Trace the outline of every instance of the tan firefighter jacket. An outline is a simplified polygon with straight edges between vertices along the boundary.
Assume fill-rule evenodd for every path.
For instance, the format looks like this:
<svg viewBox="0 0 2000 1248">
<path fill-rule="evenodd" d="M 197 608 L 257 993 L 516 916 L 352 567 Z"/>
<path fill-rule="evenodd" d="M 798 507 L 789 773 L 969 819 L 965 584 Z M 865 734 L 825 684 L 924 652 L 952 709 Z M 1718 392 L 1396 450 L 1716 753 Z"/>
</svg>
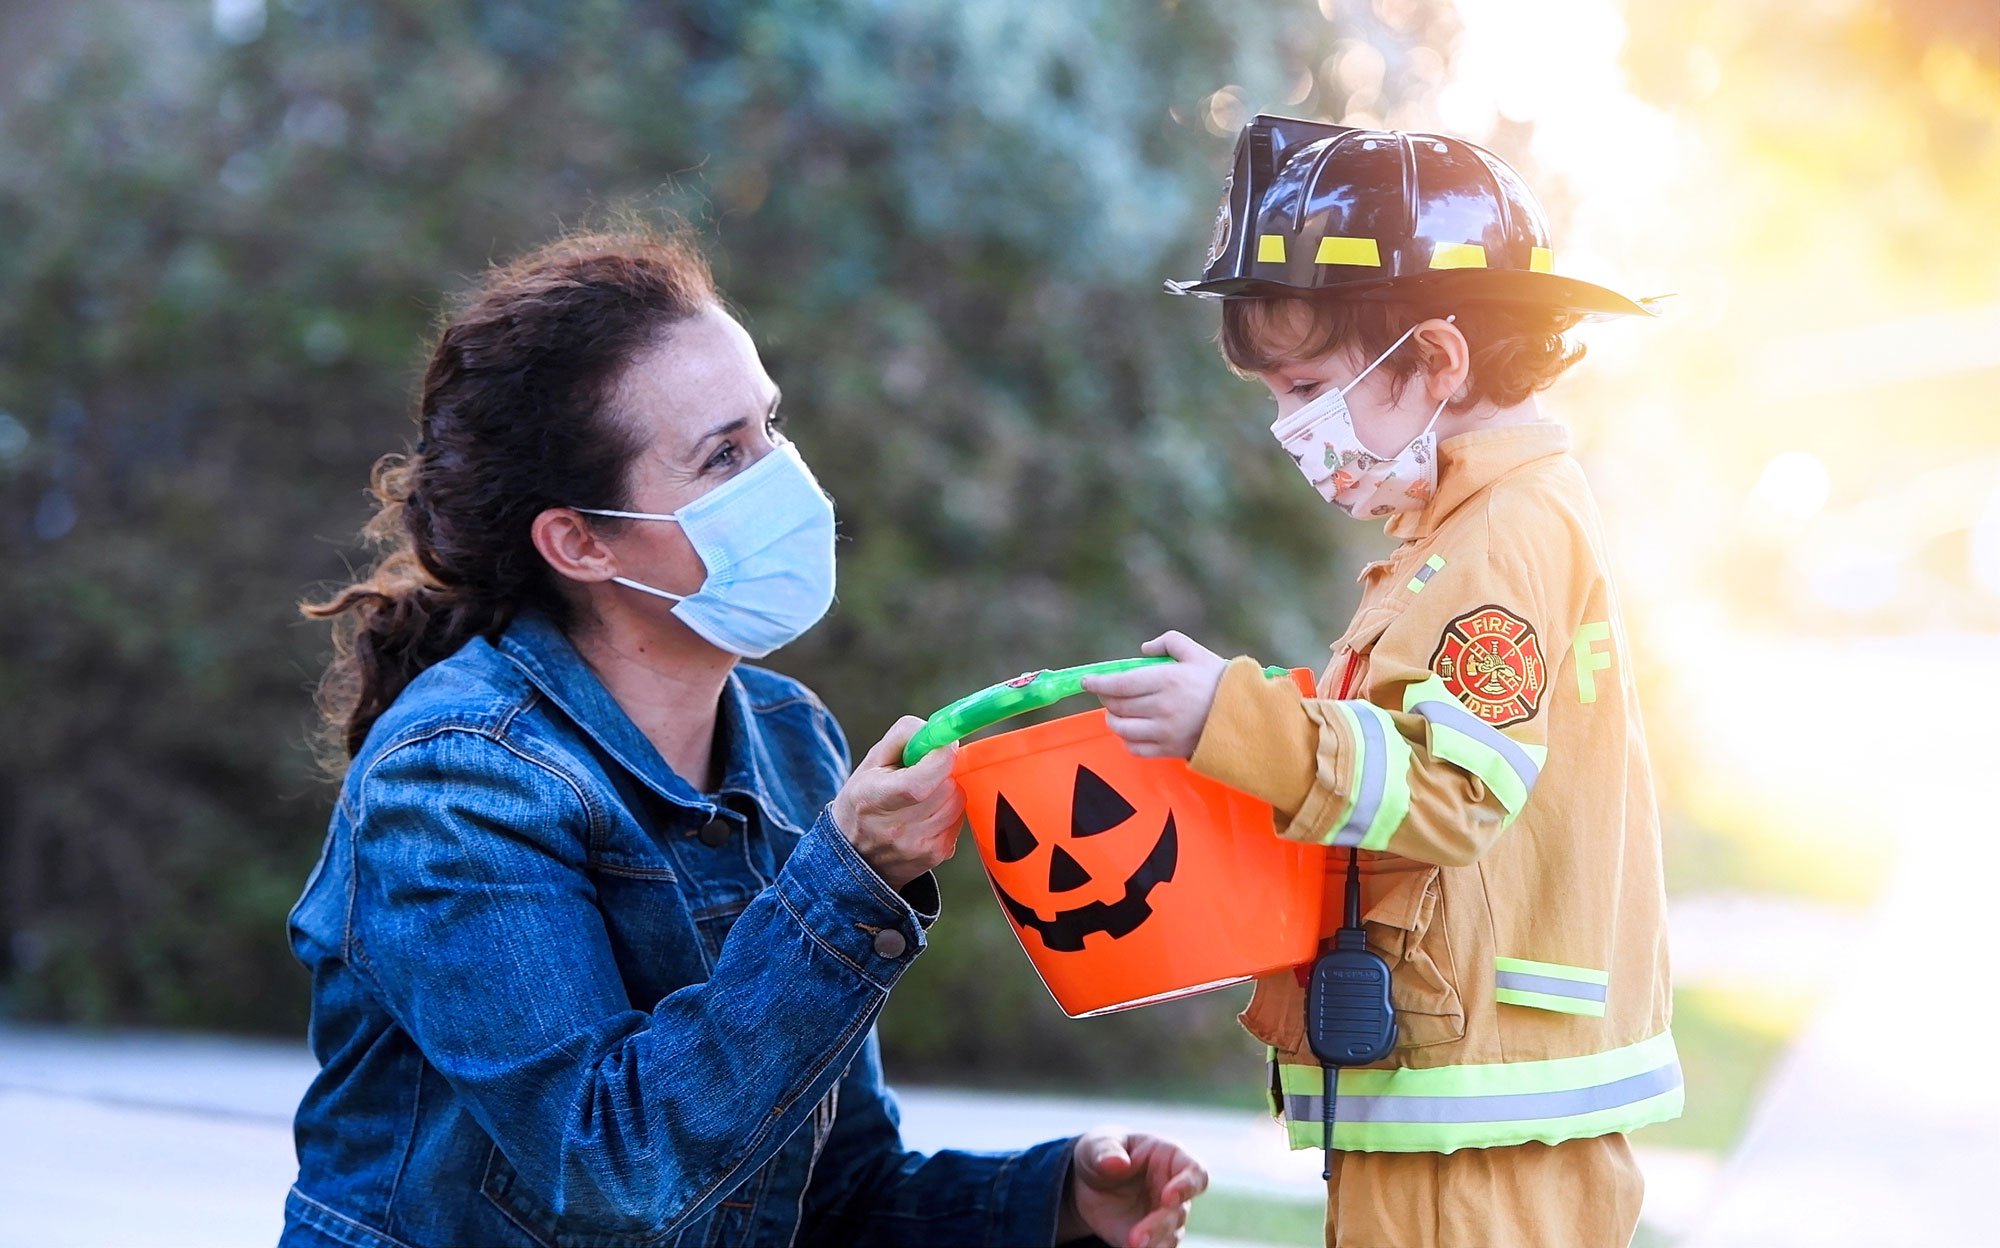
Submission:
<svg viewBox="0 0 2000 1248">
<path fill-rule="evenodd" d="M 1423 511 L 1393 517 L 1388 532 L 1403 545 L 1362 573 L 1363 599 L 1312 699 L 1242 657 L 1230 662 L 1192 761 L 1197 770 L 1272 802 L 1279 836 L 1329 844 L 1325 930 L 1338 926 L 1348 848 L 1360 852 L 1367 940 L 1390 964 L 1400 1043 L 1383 1064 L 1338 1073 L 1335 1148 L 1359 1151 L 1447 1151 L 1624 1132 L 1679 1115 L 1683 1082 L 1673 1043 L 1658 816 L 1626 640 L 1606 568 L 1604 537 L 1594 500 L 1561 426 L 1538 423 L 1474 431 L 1441 444 L 1436 495 Z M 1273 1049 L 1272 1096 L 1297 1148 L 1320 1146 L 1322 1072 L 1305 1041 L 1302 978 L 1289 970 L 1261 979 L 1240 1022 Z"/>
</svg>

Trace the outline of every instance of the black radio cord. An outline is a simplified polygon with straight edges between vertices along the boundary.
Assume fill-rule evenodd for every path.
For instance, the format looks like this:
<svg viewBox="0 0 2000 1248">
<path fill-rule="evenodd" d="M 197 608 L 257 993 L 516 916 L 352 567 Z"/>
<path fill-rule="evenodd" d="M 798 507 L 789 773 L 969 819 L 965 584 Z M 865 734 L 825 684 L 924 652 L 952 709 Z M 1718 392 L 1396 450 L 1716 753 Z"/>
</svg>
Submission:
<svg viewBox="0 0 2000 1248">
<path fill-rule="evenodd" d="M 1332 1177 L 1333 1136 L 1336 1118 L 1337 1083 L 1338 1067 L 1323 1063 L 1323 1162 L 1322 1181 L 1330 1181 Z M 1345 929 L 1361 931 L 1360 877 L 1358 867 L 1358 848 L 1349 848 L 1345 890 Z"/>
</svg>

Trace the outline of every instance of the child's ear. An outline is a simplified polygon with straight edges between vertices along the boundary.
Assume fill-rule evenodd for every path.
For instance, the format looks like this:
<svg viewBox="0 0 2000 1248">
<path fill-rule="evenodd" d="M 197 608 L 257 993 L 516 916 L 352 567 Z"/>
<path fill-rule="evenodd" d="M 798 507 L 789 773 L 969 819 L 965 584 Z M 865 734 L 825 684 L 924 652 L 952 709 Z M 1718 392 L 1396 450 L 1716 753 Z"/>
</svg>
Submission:
<svg viewBox="0 0 2000 1248">
<path fill-rule="evenodd" d="M 1427 376 L 1425 388 L 1434 401 L 1460 393 L 1469 377 L 1470 347 L 1457 326 L 1445 318 L 1431 318 L 1421 323 L 1414 334 Z"/>
</svg>

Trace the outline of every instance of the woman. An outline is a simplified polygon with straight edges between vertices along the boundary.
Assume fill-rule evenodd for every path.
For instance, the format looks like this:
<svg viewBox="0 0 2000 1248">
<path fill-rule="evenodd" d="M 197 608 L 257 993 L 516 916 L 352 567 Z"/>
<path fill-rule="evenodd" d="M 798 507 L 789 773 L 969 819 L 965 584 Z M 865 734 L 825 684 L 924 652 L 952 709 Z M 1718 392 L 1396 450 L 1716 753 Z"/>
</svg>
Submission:
<svg viewBox="0 0 2000 1248">
<path fill-rule="evenodd" d="M 306 612 L 336 621 L 337 649 L 322 695 L 345 774 L 323 855 L 290 919 L 293 949 L 313 974 L 312 1043 L 323 1066 L 295 1117 L 300 1176 L 287 1201 L 284 1245 L 1040 1244 L 1095 1235 L 1120 1244 L 1173 1244 L 1206 1175 L 1167 1141 L 1103 1130 L 1009 1154 L 904 1151 L 873 1024 L 938 912 L 932 868 L 952 852 L 963 807 L 945 750 L 906 770 L 896 763 L 918 720 L 904 717 L 851 772 L 841 730 L 809 689 L 737 659 L 762 657 L 815 624 L 833 598 L 833 512 L 796 451 L 778 432 L 778 395 L 745 331 L 722 309 L 701 254 L 684 239 L 630 232 L 569 238 L 489 273 L 440 334 L 423 381 L 415 455 L 378 464 L 369 537 L 387 550 L 369 576 Z"/>
</svg>

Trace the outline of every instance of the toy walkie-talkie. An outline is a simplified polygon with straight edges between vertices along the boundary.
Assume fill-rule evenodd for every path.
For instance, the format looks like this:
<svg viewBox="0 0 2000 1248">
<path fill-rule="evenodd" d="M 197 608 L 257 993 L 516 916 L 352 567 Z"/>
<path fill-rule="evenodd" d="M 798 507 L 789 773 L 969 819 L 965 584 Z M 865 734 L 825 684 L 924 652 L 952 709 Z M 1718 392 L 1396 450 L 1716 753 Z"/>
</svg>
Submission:
<svg viewBox="0 0 2000 1248">
<path fill-rule="evenodd" d="M 1344 925 L 1336 932 L 1334 948 L 1319 956 L 1311 967 L 1306 1006 L 1306 1032 L 1310 1047 L 1322 1064 L 1324 1076 L 1323 1101 L 1323 1179 L 1330 1179 L 1338 1068 L 1379 1062 L 1396 1047 L 1397 1027 L 1390 995 L 1391 972 L 1385 960 L 1366 946 L 1361 914 L 1358 851 L 1350 848 L 1347 870 Z"/>
</svg>

